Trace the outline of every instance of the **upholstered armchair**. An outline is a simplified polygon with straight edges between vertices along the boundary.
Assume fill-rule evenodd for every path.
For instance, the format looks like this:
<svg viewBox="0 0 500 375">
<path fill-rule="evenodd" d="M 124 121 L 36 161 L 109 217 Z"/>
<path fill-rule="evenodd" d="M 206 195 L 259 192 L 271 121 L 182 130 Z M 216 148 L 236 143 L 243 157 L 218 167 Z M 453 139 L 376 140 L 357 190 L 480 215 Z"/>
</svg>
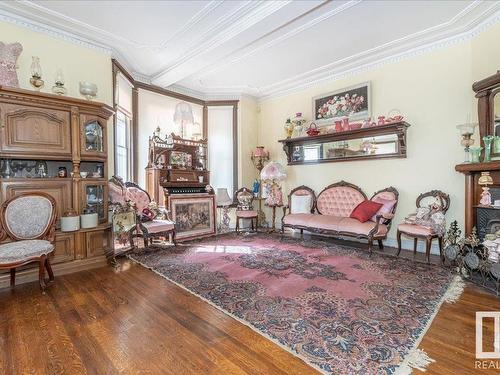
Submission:
<svg viewBox="0 0 500 375">
<path fill-rule="evenodd" d="M 259 212 L 253 209 L 253 203 L 254 195 L 248 188 L 244 187 L 235 192 L 234 198 L 237 203 L 236 216 L 236 232 L 238 233 L 240 230 L 240 219 L 249 219 L 251 222 L 251 227 L 252 231 L 257 231 L 258 219 Z"/>
<path fill-rule="evenodd" d="M 53 282 L 54 276 L 50 263 L 49 256 L 54 250 L 56 211 L 56 202 L 49 194 L 38 192 L 40 193 L 27 193 L 18 195 L 4 202 L 0 208 L 0 233 L 0 237 L 8 237 L 12 241 L 0 245 L 0 269 L 10 269 L 10 285 L 14 288 L 15 282 L 16 268 L 20 266 L 35 262 L 39 262 L 39 282 L 42 292 L 45 293 L 45 270 L 47 270 L 49 281 Z"/>
<path fill-rule="evenodd" d="M 171 237 L 173 243 L 176 244 L 175 222 L 170 219 L 168 210 L 162 210 L 167 219 L 159 219 L 153 218 L 152 220 L 144 221 L 143 216 L 144 211 L 148 209 L 151 202 L 149 194 L 143 189 L 136 184 L 131 182 L 125 182 L 125 199 L 131 202 L 136 209 L 137 217 L 137 226 L 132 231 L 135 235 L 143 238 L 145 247 L 151 244 L 153 238 L 167 238 Z"/>
</svg>

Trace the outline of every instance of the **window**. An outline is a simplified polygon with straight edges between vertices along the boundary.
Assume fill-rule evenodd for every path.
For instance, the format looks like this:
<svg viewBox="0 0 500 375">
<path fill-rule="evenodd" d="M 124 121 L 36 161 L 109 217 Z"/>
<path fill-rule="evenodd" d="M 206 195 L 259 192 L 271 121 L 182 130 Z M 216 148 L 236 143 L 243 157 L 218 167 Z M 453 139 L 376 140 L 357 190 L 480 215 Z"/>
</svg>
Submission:
<svg viewBox="0 0 500 375">
<path fill-rule="evenodd" d="M 120 177 L 125 181 L 131 181 L 134 179 L 132 171 L 133 162 L 132 157 L 132 93 L 133 85 L 118 71 L 116 74 L 116 85 L 114 93 L 115 99 L 115 111 L 116 109 L 115 121 L 114 138 L 115 142 L 114 146 L 115 168 L 114 174 Z"/>
<path fill-rule="evenodd" d="M 233 106 L 208 106 L 208 143 L 209 159 L 210 181 L 214 189 L 221 188 L 227 188 L 230 196 L 236 188 L 234 185 L 234 167 L 235 159 L 233 143 Z"/>
<path fill-rule="evenodd" d="M 118 109 L 116 116 L 115 135 L 115 175 L 119 176 L 125 181 L 131 181 L 131 144 L 130 140 L 131 134 L 131 120 L 125 113 Z"/>
</svg>

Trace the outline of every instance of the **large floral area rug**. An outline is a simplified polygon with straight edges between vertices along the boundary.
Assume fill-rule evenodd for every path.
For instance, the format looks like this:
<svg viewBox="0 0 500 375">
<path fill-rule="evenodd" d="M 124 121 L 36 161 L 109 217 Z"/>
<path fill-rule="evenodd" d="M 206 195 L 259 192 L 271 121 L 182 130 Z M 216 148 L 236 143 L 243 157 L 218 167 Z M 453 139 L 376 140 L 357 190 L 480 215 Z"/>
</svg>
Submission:
<svg viewBox="0 0 500 375">
<path fill-rule="evenodd" d="M 429 266 L 394 257 L 375 254 L 369 257 L 367 251 L 319 241 L 302 241 L 290 238 L 282 240 L 277 236 L 259 234 L 248 238 L 230 235 L 167 249 L 150 248 L 129 257 L 221 309 L 282 346 L 324 373 L 343 374 L 392 374 L 409 372 L 408 360 L 445 298 L 448 289 L 453 289 L 454 277 L 449 271 L 437 266 Z"/>
</svg>

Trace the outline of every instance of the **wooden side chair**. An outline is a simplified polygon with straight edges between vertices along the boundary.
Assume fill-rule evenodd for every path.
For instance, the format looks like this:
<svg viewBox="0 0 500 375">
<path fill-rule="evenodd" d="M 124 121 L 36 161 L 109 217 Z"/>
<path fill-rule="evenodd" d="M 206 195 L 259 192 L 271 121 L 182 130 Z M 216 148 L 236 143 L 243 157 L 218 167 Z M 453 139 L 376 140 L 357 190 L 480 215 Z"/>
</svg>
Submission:
<svg viewBox="0 0 500 375">
<path fill-rule="evenodd" d="M 236 216 L 236 232 L 238 233 L 240 230 L 240 220 L 246 219 L 251 221 L 251 227 L 252 231 L 256 231 L 257 229 L 259 212 L 253 209 L 253 202 L 254 196 L 252 192 L 248 188 L 244 187 L 235 192 L 234 198 L 237 203 Z"/>
<path fill-rule="evenodd" d="M 5 243 L 0 245 L 0 269 L 10 269 L 10 285 L 14 288 L 15 282 L 16 268 L 33 262 L 39 262 L 39 282 L 42 292 L 45 293 L 45 270 L 47 270 L 50 282 L 54 281 L 54 275 L 50 264 L 49 255 L 54 251 L 55 229 L 55 224 L 57 212 L 55 199 L 44 192 L 19 194 L 5 201 L 0 208 L 0 228 L 3 228 L 6 237 L 10 238 L 12 242 Z"/>
<path fill-rule="evenodd" d="M 417 249 L 418 239 L 424 239 L 426 242 L 426 253 L 427 263 L 430 263 L 430 253 L 432 241 L 437 238 L 439 246 L 441 261 L 444 262 L 443 245 L 443 235 L 435 232 L 433 229 L 421 225 L 413 224 L 399 224 L 397 230 L 398 251 L 397 256 L 399 256 L 401 251 L 401 236 L 403 235 L 414 238 L 414 252 L 413 257 L 415 258 Z M 440 206 L 443 213 L 445 215 L 450 206 L 450 199 L 449 195 L 439 190 L 433 190 L 419 195 L 416 201 L 417 208 L 421 208 L 423 201 L 430 198 L 435 200 Z"/>
<path fill-rule="evenodd" d="M 170 219 L 166 210 L 167 219 L 153 219 L 149 221 L 141 221 L 141 213 L 151 202 L 150 196 L 146 191 L 136 184 L 132 182 L 126 182 L 124 185 L 126 189 L 125 194 L 126 200 L 129 200 L 135 204 L 137 215 L 137 226 L 131 230 L 136 232 L 135 236 L 143 237 L 144 245 L 146 247 L 152 244 L 152 238 L 163 238 L 167 239 L 171 236 L 172 243 L 176 245 L 176 237 L 175 222 Z"/>
</svg>

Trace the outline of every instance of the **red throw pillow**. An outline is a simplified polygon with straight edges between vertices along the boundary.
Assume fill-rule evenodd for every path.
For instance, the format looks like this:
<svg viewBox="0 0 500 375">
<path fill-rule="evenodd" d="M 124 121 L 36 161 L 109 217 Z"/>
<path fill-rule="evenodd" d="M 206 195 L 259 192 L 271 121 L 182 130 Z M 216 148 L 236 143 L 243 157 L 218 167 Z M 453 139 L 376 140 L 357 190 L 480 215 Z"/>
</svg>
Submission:
<svg viewBox="0 0 500 375">
<path fill-rule="evenodd" d="M 366 222 L 377 213 L 379 209 L 383 206 L 383 204 L 375 202 L 368 200 L 362 202 L 351 212 L 350 217 L 356 219 L 362 223 Z"/>
</svg>

